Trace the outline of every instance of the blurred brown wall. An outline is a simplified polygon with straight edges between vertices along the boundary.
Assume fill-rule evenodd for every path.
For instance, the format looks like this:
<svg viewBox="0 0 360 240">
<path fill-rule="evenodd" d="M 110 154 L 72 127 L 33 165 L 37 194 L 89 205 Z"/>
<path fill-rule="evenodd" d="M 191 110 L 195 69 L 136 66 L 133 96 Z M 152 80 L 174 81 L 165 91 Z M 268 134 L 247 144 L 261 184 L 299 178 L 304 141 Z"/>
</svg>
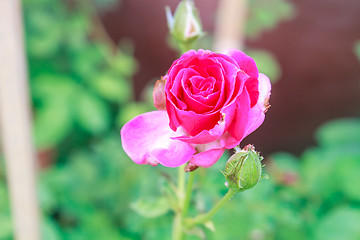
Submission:
<svg viewBox="0 0 360 240">
<path fill-rule="evenodd" d="M 360 116 L 360 64 L 353 51 L 355 41 L 360 39 L 360 0 L 293 0 L 297 14 L 293 20 L 280 23 L 275 30 L 265 32 L 256 40 L 248 41 L 247 45 L 251 47 L 269 50 L 277 57 L 282 69 L 282 77 L 273 87 L 271 102 L 272 107 L 267 114 L 267 118 L 261 128 L 246 139 L 244 143 L 254 143 L 259 150 L 266 154 L 275 151 L 283 150 L 299 153 L 306 147 L 314 144 L 313 136 L 315 129 L 325 121 L 341 117 Z M 135 78 L 136 95 L 139 96 L 147 81 L 164 74 L 176 56 L 175 52 L 168 48 L 165 40 L 167 31 L 164 6 L 169 5 L 174 10 L 178 1 L 172 0 L 154 0 L 150 1 L 134 0 L 122 0 L 119 8 L 109 11 L 102 17 L 105 25 L 112 38 L 117 41 L 123 38 L 128 38 L 133 40 L 135 47 L 135 56 L 139 62 L 139 70 Z M 203 23 L 205 31 L 212 33 L 218 0 L 207 0 L 205 1 L 196 1 Z"/>
</svg>

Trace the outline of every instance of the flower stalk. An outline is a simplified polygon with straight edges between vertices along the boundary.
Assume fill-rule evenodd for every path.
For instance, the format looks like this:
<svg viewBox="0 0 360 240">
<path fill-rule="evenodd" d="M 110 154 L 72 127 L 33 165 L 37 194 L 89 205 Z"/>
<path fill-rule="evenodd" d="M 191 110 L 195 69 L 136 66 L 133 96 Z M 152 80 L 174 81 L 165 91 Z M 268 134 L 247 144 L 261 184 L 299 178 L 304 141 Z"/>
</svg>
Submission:
<svg viewBox="0 0 360 240">
<path fill-rule="evenodd" d="M 195 174 L 192 172 L 189 173 L 188 178 L 186 189 L 185 188 L 185 175 L 184 166 L 180 166 L 182 167 L 179 167 L 178 176 L 178 199 L 179 207 L 175 213 L 175 216 L 173 224 L 173 240 L 179 240 L 183 239 L 184 235 L 184 221 L 189 209 L 191 197 L 193 183 L 195 178 Z"/>
<path fill-rule="evenodd" d="M 179 167 L 178 168 L 178 187 L 177 191 L 178 203 L 178 208 L 176 209 L 175 216 L 173 223 L 173 228 L 172 239 L 175 240 L 179 240 L 183 239 L 183 215 L 185 195 L 185 176 L 184 165 Z"/>
<path fill-rule="evenodd" d="M 218 211 L 222 207 L 231 199 L 236 192 L 231 189 L 229 189 L 229 190 L 226 194 L 210 211 L 205 214 L 198 215 L 198 216 L 194 218 L 190 218 L 186 220 L 186 222 L 185 227 L 189 229 L 190 229 L 196 225 L 203 224 L 211 220 L 211 219 Z"/>
<path fill-rule="evenodd" d="M 184 202 L 182 214 L 183 216 L 183 218 L 185 218 L 188 212 L 190 204 L 192 189 L 193 184 L 195 177 L 195 173 L 193 172 L 189 172 L 188 177 L 189 175 L 188 180 L 186 190 Z"/>
</svg>

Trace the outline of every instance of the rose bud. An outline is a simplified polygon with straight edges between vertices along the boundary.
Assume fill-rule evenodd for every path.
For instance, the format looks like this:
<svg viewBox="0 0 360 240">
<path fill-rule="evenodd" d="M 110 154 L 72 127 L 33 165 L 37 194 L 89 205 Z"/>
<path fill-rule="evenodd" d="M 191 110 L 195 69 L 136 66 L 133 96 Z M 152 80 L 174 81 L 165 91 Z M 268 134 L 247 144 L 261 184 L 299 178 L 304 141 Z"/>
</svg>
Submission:
<svg viewBox="0 0 360 240">
<path fill-rule="evenodd" d="M 153 96 L 154 106 L 159 110 L 166 110 L 166 105 L 165 86 L 166 82 L 162 77 L 161 79 L 156 81 L 155 86 L 153 92 Z"/>
<path fill-rule="evenodd" d="M 192 0 L 184 0 L 179 3 L 175 12 L 174 16 L 172 16 L 170 8 L 166 6 L 166 14 L 168 25 L 170 32 L 175 38 L 178 42 L 191 42 L 195 40 L 202 35 L 202 28 L 198 12 Z"/>
<path fill-rule="evenodd" d="M 244 191 L 253 187 L 259 182 L 262 174 L 262 166 L 261 162 L 263 158 L 255 150 L 254 145 L 247 145 L 242 150 L 238 151 L 233 155 L 229 159 L 226 164 L 224 173 L 223 173 L 227 181 L 227 186 L 235 192 L 239 192 Z"/>
</svg>

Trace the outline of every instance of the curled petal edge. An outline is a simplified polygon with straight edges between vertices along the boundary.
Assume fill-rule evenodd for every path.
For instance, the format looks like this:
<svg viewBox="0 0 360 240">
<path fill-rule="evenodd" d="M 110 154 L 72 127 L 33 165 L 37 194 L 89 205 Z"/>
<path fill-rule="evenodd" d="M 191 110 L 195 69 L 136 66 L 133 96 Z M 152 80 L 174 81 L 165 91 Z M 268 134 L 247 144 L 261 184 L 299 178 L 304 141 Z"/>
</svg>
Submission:
<svg viewBox="0 0 360 240">
<path fill-rule="evenodd" d="M 134 162 L 138 164 L 150 164 L 154 166 L 159 163 L 164 166 L 169 167 L 177 167 L 184 164 L 189 161 L 196 152 L 196 150 L 189 144 L 179 140 L 173 139 L 171 137 L 176 137 L 179 133 L 170 129 L 168 116 L 165 111 L 155 111 L 149 112 L 137 116 L 124 125 L 120 132 L 123 149 Z"/>
<path fill-rule="evenodd" d="M 203 152 L 198 153 L 193 156 L 189 163 L 194 165 L 206 168 L 208 168 L 212 166 L 220 159 L 223 154 L 225 150 L 225 148 L 220 148 L 216 149 L 213 149 Z"/>
<path fill-rule="evenodd" d="M 215 141 L 207 144 L 200 144 L 195 147 L 198 151 L 198 153 L 193 156 L 189 163 L 190 164 L 206 168 L 213 166 L 221 157 L 225 150 L 221 145 L 219 141 Z"/>
<path fill-rule="evenodd" d="M 259 96 L 257 104 L 252 108 L 250 109 L 249 116 L 248 125 L 245 132 L 245 136 L 249 135 L 250 134 L 258 128 L 264 121 L 266 112 L 270 106 L 269 101 L 271 93 L 271 83 L 269 78 L 264 74 L 260 73 L 258 78 L 259 82 Z"/>
</svg>

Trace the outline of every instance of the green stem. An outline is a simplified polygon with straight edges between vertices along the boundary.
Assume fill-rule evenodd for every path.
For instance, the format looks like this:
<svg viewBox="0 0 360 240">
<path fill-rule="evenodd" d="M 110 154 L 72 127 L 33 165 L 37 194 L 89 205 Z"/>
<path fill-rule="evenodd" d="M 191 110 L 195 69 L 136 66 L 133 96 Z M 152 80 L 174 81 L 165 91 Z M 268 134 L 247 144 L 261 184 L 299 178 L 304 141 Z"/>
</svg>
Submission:
<svg viewBox="0 0 360 240">
<path fill-rule="evenodd" d="M 189 175 L 186 189 L 185 198 L 183 204 L 182 214 L 183 218 L 185 218 L 189 209 L 190 202 L 191 198 L 192 189 L 193 181 L 194 183 L 195 173 L 193 172 L 189 172 Z"/>
<path fill-rule="evenodd" d="M 189 219 L 186 226 L 187 228 L 191 228 L 195 226 L 196 225 L 205 223 L 209 221 L 213 216 L 222 206 L 228 202 L 235 193 L 233 190 L 229 189 L 229 190 L 225 196 L 211 209 L 208 213 L 200 215 L 192 219 Z"/>
<path fill-rule="evenodd" d="M 178 51 L 182 54 L 194 48 L 194 43 L 192 42 L 178 42 L 178 46 L 180 51 Z"/>
<path fill-rule="evenodd" d="M 176 214 L 173 222 L 173 228 L 172 239 L 175 240 L 181 240 L 182 238 L 183 229 L 182 228 L 182 221 L 181 216 L 180 214 Z"/>
<path fill-rule="evenodd" d="M 185 175 L 184 166 L 180 166 L 178 169 L 178 185 L 177 194 L 179 202 L 179 207 L 175 213 L 175 216 L 173 224 L 173 228 L 172 239 L 175 240 L 182 240 L 183 238 L 183 210 L 185 194 Z"/>
</svg>

